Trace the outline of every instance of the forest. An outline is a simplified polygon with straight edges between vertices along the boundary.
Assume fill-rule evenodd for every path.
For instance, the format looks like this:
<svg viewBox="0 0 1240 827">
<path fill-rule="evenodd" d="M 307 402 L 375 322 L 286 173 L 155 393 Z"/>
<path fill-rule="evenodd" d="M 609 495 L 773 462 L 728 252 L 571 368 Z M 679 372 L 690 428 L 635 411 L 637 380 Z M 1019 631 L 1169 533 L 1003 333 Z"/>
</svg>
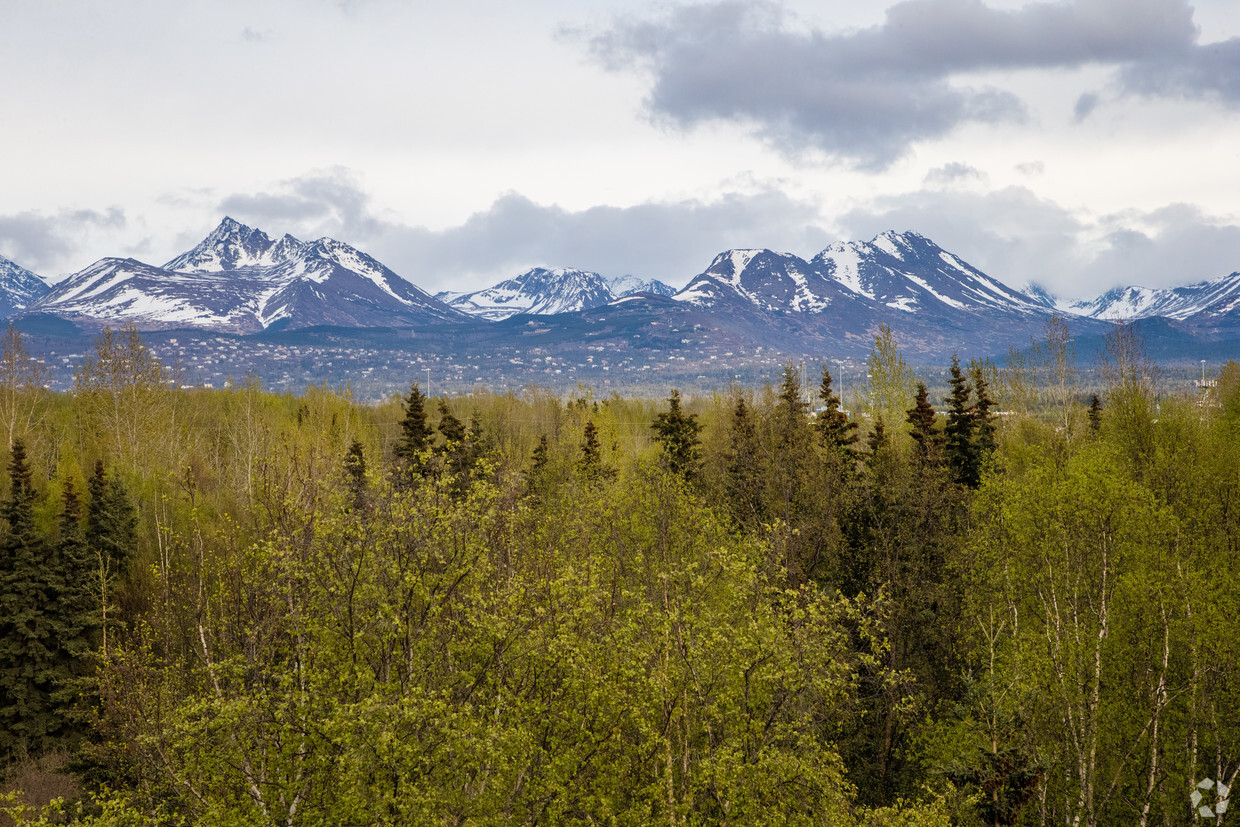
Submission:
<svg viewBox="0 0 1240 827">
<path fill-rule="evenodd" d="M 762 388 L 727 387 L 708 397 L 645 399 L 538 391 L 428 398 L 418 386 L 381 404 L 358 404 L 346 386 L 275 395 L 242 374 L 227 389 L 179 388 L 133 329 L 104 331 L 74 372 L 72 392 L 48 392 L 46 371 L 10 326 L 0 356 L 0 434 L 7 441 L 0 518 L 0 824 L 27 825 L 802 824 L 807 825 L 1173 825 L 1223 822 L 1240 763 L 1240 415 L 1240 364 L 1231 361 L 1197 391 L 1166 392 L 1132 328 L 1118 325 L 1100 365 L 1078 366 L 1067 324 L 1053 318 L 1041 339 L 997 364 L 960 354 L 941 397 L 905 361 L 889 328 L 876 332 L 864 391 L 844 409 L 829 369 L 789 365 Z"/>
</svg>

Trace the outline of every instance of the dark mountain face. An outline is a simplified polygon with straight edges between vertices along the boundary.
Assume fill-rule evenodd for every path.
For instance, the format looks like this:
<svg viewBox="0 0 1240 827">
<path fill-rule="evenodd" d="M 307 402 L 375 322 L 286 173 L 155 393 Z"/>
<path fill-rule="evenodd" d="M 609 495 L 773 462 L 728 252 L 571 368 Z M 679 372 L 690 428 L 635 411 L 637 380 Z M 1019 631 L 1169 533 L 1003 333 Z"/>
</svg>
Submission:
<svg viewBox="0 0 1240 827">
<path fill-rule="evenodd" d="M 481 290 L 462 293 L 448 292 L 438 294 L 438 298 L 457 310 L 492 321 L 498 321 L 518 314 L 547 315 L 584 310 L 604 305 L 616 297 L 607 282 L 597 273 L 575 269 L 542 267 L 529 269 L 515 277 Z"/>
<path fill-rule="evenodd" d="M 867 242 L 835 243 L 810 259 L 763 249 L 727 250 L 672 297 L 661 297 L 667 285 L 625 277 L 610 282 L 594 272 L 559 268 L 535 268 L 485 290 L 430 296 L 367 254 L 328 237 L 307 243 L 289 235 L 276 238 L 227 218 L 198 245 L 159 268 L 130 259 L 102 259 L 49 290 L 35 275 L 0 260 L 0 274 L 12 288 L 8 313 L 65 319 L 85 329 L 130 323 L 147 330 L 189 328 L 235 334 L 316 327 L 389 329 L 450 328 L 463 340 L 517 353 L 537 340 L 600 354 L 594 341 L 608 340 L 612 349 L 654 348 L 714 353 L 716 360 L 739 351 L 862 357 L 868 352 L 880 324 L 890 324 L 909 358 L 945 362 L 953 352 L 994 355 L 1041 336 L 1052 313 L 1075 313 L 1070 325 L 1078 336 L 1102 336 L 1115 318 L 1167 317 L 1159 336 L 1191 340 L 1240 335 L 1240 274 L 1173 290 L 1117 289 L 1093 302 L 1067 306 L 1044 291 L 1011 289 L 916 233 L 886 232 Z"/>
<path fill-rule="evenodd" d="M 5 258 L 0 255 L 0 317 L 7 317 L 25 309 L 33 304 L 51 289 L 41 277 Z"/>
<path fill-rule="evenodd" d="M 238 333 L 254 333 L 278 322 L 285 329 L 327 324 L 351 327 L 399 326 L 411 327 L 466 318 L 400 277 L 370 256 L 331 238 L 306 243 L 288 235 L 274 241 L 262 232 L 226 218 L 201 244 L 159 268 L 129 259 L 103 259 L 59 284 L 33 308 L 90 326 L 133 324 L 146 329 L 193 327 Z"/>
<path fill-rule="evenodd" d="M 746 320 L 750 328 L 759 330 L 761 318 L 770 329 L 778 329 L 783 347 L 800 343 L 803 349 L 865 355 L 880 324 L 890 324 L 909 352 L 932 358 L 949 358 L 953 350 L 966 348 L 1005 349 L 1008 343 L 1023 343 L 1041 330 L 1053 310 L 1037 299 L 994 280 L 926 239 L 913 233 L 884 233 L 871 241 L 832 245 L 809 261 L 768 250 L 731 250 L 717 256 L 710 266 L 673 297 L 678 301 Z"/>
</svg>

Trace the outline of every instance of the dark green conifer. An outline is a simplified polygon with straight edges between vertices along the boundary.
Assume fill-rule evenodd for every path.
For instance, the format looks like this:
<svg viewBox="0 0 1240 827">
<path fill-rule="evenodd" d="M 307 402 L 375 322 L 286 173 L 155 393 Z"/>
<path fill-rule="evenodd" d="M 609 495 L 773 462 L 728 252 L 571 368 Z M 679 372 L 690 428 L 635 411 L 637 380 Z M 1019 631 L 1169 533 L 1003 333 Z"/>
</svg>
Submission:
<svg viewBox="0 0 1240 827">
<path fill-rule="evenodd" d="M 595 480 L 609 475 L 610 471 L 603 465 L 601 455 L 601 444 L 598 436 L 598 432 L 593 420 L 589 420 L 585 425 L 578 464 L 579 471 L 585 479 Z"/>
<path fill-rule="evenodd" d="M 752 527 L 759 526 L 767 514 L 763 495 L 764 473 L 761 448 L 755 424 L 743 397 L 738 395 L 734 408 L 730 432 L 730 442 L 727 458 L 727 494 L 731 512 L 740 525 Z"/>
<path fill-rule="evenodd" d="M 976 487 L 979 483 L 981 466 L 978 447 L 975 443 L 975 409 L 970 405 L 973 389 L 959 364 L 957 356 L 953 354 L 951 366 L 950 394 L 945 401 L 950 405 L 944 430 L 946 457 L 956 481 L 969 487 Z"/>
<path fill-rule="evenodd" d="M 974 360 L 969 367 L 973 382 L 976 399 L 974 410 L 974 436 L 980 463 L 984 464 L 997 448 L 996 423 L 996 416 L 993 411 L 994 403 L 989 394 L 989 385 L 985 377 L 985 364 Z"/>
<path fill-rule="evenodd" d="M 366 463 L 364 453 L 364 447 L 359 440 L 354 439 L 351 443 L 345 457 L 345 468 L 350 499 L 355 510 L 359 510 L 365 505 L 366 487 Z"/>
<path fill-rule="evenodd" d="M 408 397 L 404 400 L 405 414 L 401 424 L 401 435 L 397 442 L 393 452 L 398 461 L 402 461 L 411 466 L 415 464 L 419 455 L 428 447 L 433 433 L 427 421 L 426 398 L 421 392 L 417 383 L 413 383 Z"/>
<path fill-rule="evenodd" d="M 781 445 L 799 443 L 808 426 L 807 417 L 809 406 L 803 399 L 798 367 L 789 360 L 784 367 L 775 412 L 775 422 Z"/>
<path fill-rule="evenodd" d="M 928 400 L 928 392 L 924 383 L 919 381 L 913 407 L 907 411 L 907 422 L 912 426 L 911 435 L 915 443 L 917 456 L 921 462 L 936 462 L 940 460 L 942 434 L 935 430 L 936 412 Z"/>
<path fill-rule="evenodd" d="M 136 512 L 120 479 L 114 474 L 108 475 L 102 461 L 97 460 L 88 483 L 89 499 L 85 532 L 88 549 L 99 559 L 105 561 L 107 571 L 117 575 L 123 574 L 127 569 L 136 549 Z"/>
<path fill-rule="evenodd" d="M 96 562 L 87 545 L 81 523 L 82 514 L 81 503 L 72 479 L 64 479 L 58 537 L 52 557 L 58 571 L 57 598 L 53 608 L 57 630 L 55 681 L 52 700 L 63 722 L 61 736 L 70 740 L 76 739 L 84 729 L 76 710 L 78 696 L 88 688 L 88 677 L 94 671 L 91 656 L 100 643 L 101 615 L 98 606 L 100 598 L 98 587 L 99 575 Z"/>
<path fill-rule="evenodd" d="M 51 608 L 58 599 L 52 580 L 52 564 L 45 541 L 35 529 L 33 517 L 34 494 L 33 481 L 22 440 L 12 444 L 9 466 L 10 492 L 3 505 L 3 516 L 8 523 L 8 532 L 0 546 L 0 761 L 44 749 L 58 733 L 60 726 L 54 709 L 56 630 Z"/>
<path fill-rule="evenodd" d="M 840 397 L 834 393 L 832 386 L 833 379 L 825 363 L 822 367 L 822 379 L 818 395 L 826 408 L 818 414 L 817 429 L 825 445 L 841 450 L 850 457 L 854 452 L 854 446 L 858 439 L 856 422 L 852 421 L 842 410 Z"/>
<path fill-rule="evenodd" d="M 549 446 L 546 434 L 542 434 L 533 452 L 531 474 L 536 475 L 540 474 L 547 466 L 549 459 Z"/>
<path fill-rule="evenodd" d="M 460 445 L 465 441 L 466 433 L 464 425 L 452 413 L 446 401 L 440 397 L 438 404 L 438 408 L 440 415 L 440 420 L 437 427 L 445 442 L 441 449 L 447 451 L 451 450 L 450 446 Z"/>
<path fill-rule="evenodd" d="M 1099 397 L 1097 393 L 1092 393 L 1090 403 L 1088 410 L 1088 422 L 1091 432 L 1096 433 L 1100 431 L 1102 418 L 1102 405 Z"/>
<path fill-rule="evenodd" d="M 687 479 L 693 479 L 698 473 L 700 444 L 699 434 L 700 426 L 695 415 L 685 414 L 681 406 L 680 392 L 673 388 L 668 399 L 668 411 L 659 414 L 651 427 L 655 432 L 655 439 L 661 445 L 664 459 L 669 470 Z"/>
<path fill-rule="evenodd" d="M 884 448 L 889 444 L 889 438 L 886 432 L 884 422 L 880 414 L 875 421 L 874 428 L 867 437 L 867 446 L 869 450 L 869 456 L 871 460 Z"/>
</svg>

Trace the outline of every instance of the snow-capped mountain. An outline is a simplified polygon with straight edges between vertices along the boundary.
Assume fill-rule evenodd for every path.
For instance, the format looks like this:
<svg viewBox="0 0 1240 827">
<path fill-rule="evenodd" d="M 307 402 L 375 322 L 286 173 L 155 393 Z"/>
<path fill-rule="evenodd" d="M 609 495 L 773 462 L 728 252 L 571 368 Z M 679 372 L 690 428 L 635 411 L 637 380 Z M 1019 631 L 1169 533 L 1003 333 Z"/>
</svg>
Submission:
<svg viewBox="0 0 1240 827">
<path fill-rule="evenodd" d="M 826 278 L 808 262 L 794 255 L 763 249 L 740 249 L 719 253 L 706 270 L 673 296 L 676 300 L 704 307 L 740 307 L 755 306 L 760 310 L 777 312 L 820 313 L 833 304 L 854 298 L 852 291 Z"/>
<path fill-rule="evenodd" d="M 611 279 L 608 283 L 612 293 L 617 297 L 622 297 L 638 293 L 650 293 L 661 296 L 671 296 L 678 292 L 677 289 L 657 279 L 644 280 L 634 275 L 625 275 Z"/>
<path fill-rule="evenodd" d="M 1066 309 L 1079 315 L 1111 321 L 1123 321 L 1157 317 L 1185 320 L 1204 314 L 1216 317 L 1229 314 L 1240 308 L 1240 273 L 1233 273 L 1227 276 L 1182 287 L 1168 289 L 1136 287 L 1117 287 L 1095 299 L 1071 303 Z"/>
<path fill-rule="evenodd" d="M 591 309 L 605 304 L 616 298 L 606 280 L 597 273 L 569 268 L 540 268 L 528 270 L 513 278 L 481 290 L 461 293 L 445 292 L 437 294 L 437 298 L 457 310 L 494 321 L 505 319 L 518 314 L 547 315 Z"/>
<path fill-rule="evenodd" d="M 261 230 L 248 227 L 226 216 L 217 227 L 201 242 L 192 249 L 180 255 L 163 265 L 163 269 L 180 272 L 210 273 L 253 267 L 273 266 L 286 262 L 306 245 L 289 234 L 278 240 L 273 240 Z"/>
<path fill-rule="evenodd" d="M 409 326 L 441 321 L 460 321 L 463 316 L 409 283 L 376 260 L 346 244 L 327 238 L 305 243 L 288 235 L 273 241 L 264 233 L 226 218 L 201 244 L 159 268 L 131 259 L 105 258 L 64 280 L 30 309 L 96 325 L 133 323 L 144 328 L 196 327 L 247 334 L 276 325 L 283 327 L 334 325 L 350 327 Z"/>
<path fill-rule="evenodd" d="M 988 276 L 919 234 L 911 232 L 899 233 L 887 231 L 868 242 L 835 243 L 814 257 L 811 263 L 815 270 L 857 293 L 890 308 L 909 313 L 930 310 L 998 310 L 1031 313 L 1043 312 L 1046 308 L 1041 302 Z"/>
<path fill-rule="evenodd" d="M 765 250 L 732 250 L 719 254 L 707 269 L 674 297 L 678 300 L 706 306 L 739 301 L 766 311 L 817 314 L 846 303 L 854 316 L 863 310 L 883 317 L 892 311 L 919 316 L 1002 311 L 1029 315 L 1047 312 L 1041 302 L 988 276 L 918 234 L 886 232 L 867 242 L 836 243 L 807 261 L 793 255 Z"/>
<path fill-rule="evenodd" d="M 6 317 L 33 304 L 51 289 L 41 277 L 0 255 L 0 317 Z"/>
</svg>

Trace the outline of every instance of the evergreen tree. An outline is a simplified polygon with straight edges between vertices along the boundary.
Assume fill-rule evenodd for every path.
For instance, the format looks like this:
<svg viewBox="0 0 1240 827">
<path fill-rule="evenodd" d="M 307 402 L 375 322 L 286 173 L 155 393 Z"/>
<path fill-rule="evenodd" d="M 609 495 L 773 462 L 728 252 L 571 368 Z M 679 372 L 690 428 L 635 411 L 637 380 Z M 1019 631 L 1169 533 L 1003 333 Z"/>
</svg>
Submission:
<svg viewBox="0 0 1240 827">
<path fill-rule="evenodd" d="M 352 506 L 355 510 L 359 510 L 365 505 L 366 485 L 366 463 L 364 453 L 364 447 L 359 440 L 353 439 L 346 454 L 344 465 L 347 476 L 347 483 Z"/>
<path fill-rule="evenodd" d="M 1088 421 L 1090 430 L 1095 433 L 1099 432 L 1101 428 L 1102 410 L 1102 405 L 1099 397 L 1097 393 L 1092 393 L 1090 403 L 1088 410 Z"/>
<path fill-rule="evenodd" d="M 785 446 L 801 442 L 800 438 L 807 427 L 808 403 L 803 400 L 798 368 L 789 360 L 784 367 L 775 412 L 775 423 L 781 444 Z"/>
<path fill-rule="evenodd" d="M 549 458 L 549 446 L 546 434 L 540 435 L 539 442 L 534 449 L 532 457 L 532 462 L 531 475 L 536 475 L 541 474 L 548 464 Z"/>
<path fill-rule="evenodd" d="M 589 420 L 585 425 L 578 463 L 579 470 L 583 477 L 590 480 L 596 480 L 610 475 L 611 471 L 603 465 L 601 455 L 601 444 L 598 436 L 598 432 L 593 420 Z"/>
<path fill-rule="evenodd" d="M 81 503 L 71 478 L 66 478 L 63 485 L 62 504 L 57 543 L 52 556 L 57 572 L 57 599 L 53 607 L 57 633 L 57 643 L 53 700 L 64 723 L 61 735 L 70 739 L 79 736 L 82 728 L 73 710 L 78 694 L 85 688 L 84 680 L 94 669 L 89 657 L 98 645 L 101 621 L 96 587 L 98 574 L 95 560 L 87 545 L 81 522 L 82 514 Z"/>
<path fill-rule="evenodd" d="M 60 727 L 54 713 L 52 694 L 55 687 L 55 655 L 56 645 L 54 619 L 47 609 L 58 599 L 52 580 L 52 564 L 46 544 L 35 528 L 33 517 L 34 494 L 32 474 L 28 465 L 23 442 L 19 439 L 12 444 L 9 466 L 11 491 L 3 506 L 3 515 L 10 529 L 0 545 L 0 761 L 44 749 Z"/>
<path fill-rule="evenodd" d="M 394 450 L 395 457 L 412 467 L 416 464 L 420 453 L 428 447 L 433 433 L 427 421 L 426 399 L 416 382 L 412 384 L 410 394 L 404 401 L 405 415 L 401 423 L 401 435 Z"/>
<path fill-rule="evenodd" d="M 973 390 L 959 364 L 957 356 L 953 354 L 951 366 L 950 394 L 945 401 L 950 405 L 944 430 L 946 456 L 956 482 L 976 489 L 980 479 L 980 459 L 974 437 L 976 411 L 970 405 Z"/>
<path fill-rule="evenodd" d="M 766 509 L 763 494 L 764 469 L 762 459 L 763 455 L 759 441 L 755 424 L 743 397 L 738 394 L 733 412 L 726 469 L 727 473 L 726 489 L 731 512 L 739 524 L 752 528 L 758 526 L 766 518 Z"/>
<path fill-rule="evenodd" d="M 867 437 L 867 446 L 869 450 L 869 458 L 872 460 L 878 453 L 881 450 L 890 444 L 890 439 L 886 433 L 885 426 L 882 416 L 880 414 L 875 421 L 874 428 Z"/>
<path fill-rule="evenodd" d="M 974 436 L 980 468 L 997 448 L 996 427 L 995 423 L 996 417 L 992 410 L 994 403 L 989 394 L 989 384 L 986 379 L 985 363 L 974 360 L 969 367 L 976 397 L 976 403 L 973 410 Z"/>
<path fill-rule="evenodd" d="M 136 512 L 120 479 L 114 474 L 108 475 L 102 460 L 97 460 L 88 483 L 89 502 L 87 509 L 86 532 L 86 544 L 97 560 L 102 562 L 106 571 L 119 575 L 127 571 L 131 559 L 136 549 Z"/>
<path fill-rule="evenodd" d="M 942 440 L 942 434 L 935 430 L 936 412 L 928 400 L 928 392 L 924 383 L 919 381 L 913 407 L 907 411 L 907 421 L 911 426 L 911 435 L 916 445 L 916 455 L 922 463 L 937 463 L 940 458 L 940 451 Z"/>
<path fill-rule="evenodd" d="M 441 398 L 438 402 L 438 408 L 440 415 L 440 420 L 437 427 L 439 432 L 443 437 L 445 441 L 441 449 L 446 452 L 451 450 L 450 446 L 458 446 L 465 442 L 466 432 L 463 423 L 453 415 L 446 401 Z"/>
<path fill-rule="evenodd" d="M 655 432 L 655 439 L 661 445 L 664 459 L 670 471 L 687 479 L 693 479 L 697 474 L 699 465 L 700 441 L 698 434 L 701 427 L 695 415 L 686 415 L 682 410 L 679 390 L 673 389 L 668 399 L 668 411 L 659 414 L 651 427 Z"/>
<path fill-rule="evenodd" d="M 848 418 L 841 408 L 841 400 L 834 392 L 832 386 L 832 377 L 825 363 L 822 367 L 822 379 L 818 395 L 826 408 L 818 415 L 817 426 L 820 435 L 827 446 L 836 448 L 851 456 L 855 451 L 854 446 L 858 441 L 857 424 Z"/>
</svg>

